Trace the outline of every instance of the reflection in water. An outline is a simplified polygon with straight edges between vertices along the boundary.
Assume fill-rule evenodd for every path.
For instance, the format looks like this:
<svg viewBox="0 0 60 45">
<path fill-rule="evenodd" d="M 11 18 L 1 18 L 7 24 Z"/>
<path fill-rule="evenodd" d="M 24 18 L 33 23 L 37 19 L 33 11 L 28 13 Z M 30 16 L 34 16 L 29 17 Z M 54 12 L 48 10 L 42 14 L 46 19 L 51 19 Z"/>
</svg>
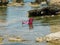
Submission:
<svg viewBox="0 0 60 45">
<path fill-rule="evenodd" d="M 51 25 L 60 25 L 60 16 L 55 16 L 53 17 L 46 17 L 41 19 L 42 21 L 42 23 L 49 23 Z"/>
<path fill-rule="evenodd" d="M 6 13 L 7 7 L 0 7 L 0 22 L 5 23 L 3 22 L 7 22 L 6 21 L 7 14 Z"/>
<path fill-rule="evenodd" d="M 33 18 L 29 18 L 28 23 L 29 21 L 28 26 L 29 24 L 29 29 L 32 29 L 33 27 Z"/>
<path fill-rule="evenodd" d="M 39 20 L 43 20 L 40 22 L 44 24 L 45 22 L 45 24 L 49 24 L 51 31 L 52 32 L 56 32 L 60 31 L 60 16 L 56 16 L 52 17 L 45 17 Z"/>
</svg>

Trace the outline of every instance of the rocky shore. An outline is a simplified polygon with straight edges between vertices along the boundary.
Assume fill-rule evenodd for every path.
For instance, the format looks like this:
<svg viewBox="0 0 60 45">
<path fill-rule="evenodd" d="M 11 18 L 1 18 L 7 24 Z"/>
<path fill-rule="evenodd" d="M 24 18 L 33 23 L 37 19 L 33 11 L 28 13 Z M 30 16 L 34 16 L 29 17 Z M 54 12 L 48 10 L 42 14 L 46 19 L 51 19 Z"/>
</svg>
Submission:
<svg viewBox="0 0 60 45">
<path fill-rule="evenodd" d="M 46 41 L 49 42 L 60 43 L 60 32 L 55 32 L 57 33 L 52 33 L 48 35 L 46 35 Z"/>
<path fill-rule="evenodd" d="M 50 0 L 49 5 L 60 6 L 60 0 Z"/>
<path fill-rule="evenodd" d="M 19 3 L 17 3 L 13 2 L 15 3 L 10 3 L 6 6 L 23 6 L 25 4 L 23 2 Z"/>
</svg>

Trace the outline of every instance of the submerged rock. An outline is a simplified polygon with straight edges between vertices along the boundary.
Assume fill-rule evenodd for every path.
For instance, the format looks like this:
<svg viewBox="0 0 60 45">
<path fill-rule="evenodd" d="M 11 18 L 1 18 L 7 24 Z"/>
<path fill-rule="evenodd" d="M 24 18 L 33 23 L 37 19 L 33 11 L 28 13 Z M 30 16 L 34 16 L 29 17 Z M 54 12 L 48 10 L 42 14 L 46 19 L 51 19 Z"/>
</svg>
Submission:
<svg viewBox="0 0 60 45">
<path fill-rule="evenodd" d="M 4 39 L 3 37 L 0 37 L 0 43 L 2 43 Z"/>
<path fill-rule="evenodd" d="M 25 40 L 19 37 L 10 37 L 9 36 L 8 41 L 13 42 L 21 42 L 25 41 Z"/>
</svg>

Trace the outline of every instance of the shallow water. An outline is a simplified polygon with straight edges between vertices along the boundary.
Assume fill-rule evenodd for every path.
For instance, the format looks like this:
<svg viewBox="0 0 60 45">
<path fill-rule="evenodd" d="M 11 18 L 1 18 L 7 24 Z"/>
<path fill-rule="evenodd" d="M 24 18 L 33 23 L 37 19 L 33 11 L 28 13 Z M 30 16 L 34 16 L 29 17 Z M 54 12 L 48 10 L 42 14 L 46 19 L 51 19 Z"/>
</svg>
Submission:
<svg viewBox="0 0 60 45">
<path fill-rule="evenodd" d="M 13 7 L 5 7 L 5 8 L 4 7 L 0 7 L 0 35 L 4 37 L 4 40 L 2 45 L 55 45 L 51 43 L 51 44 L 49 44 L 46 42 L 37 43 L 35 41 L 37 37 L 44 37 L 45 35 L 50 34 L 51 32 L 55 32 L 53 31 L 54 30 L 53 28 L 52 25 L 56 25 L 56 26 L 60 24 L 60 16 L 54 16 L 54 17 L 44 17 L 44 18 L 39 17 L 39 20 L 35 20 L 33 21 L 33 29 L 29 29 L 29 27 L 28 24 L 24 24 L 22 25 L 22 21 L 27 21 L 29 18 L 27 14 L 28 14 L 28 11 L 32 9 L 36 9 L 31 7 L 31 6 L 28 5 L 28 3 L 25 3 L 25 5 L 20 7 L 20 6 L 16 7 L 14 5 Z M 11 37 L 11 36 L 18 36 L 23 38 L 27 40 L 30 40 L 25 42 L 15 42 L 15 43 L 11 42 L 8 41 L 8 37 Z M 58 31 L 57 29 L 56 29 Z M 52 30 L 53 29 L 53 30 Z"/>
</svg>

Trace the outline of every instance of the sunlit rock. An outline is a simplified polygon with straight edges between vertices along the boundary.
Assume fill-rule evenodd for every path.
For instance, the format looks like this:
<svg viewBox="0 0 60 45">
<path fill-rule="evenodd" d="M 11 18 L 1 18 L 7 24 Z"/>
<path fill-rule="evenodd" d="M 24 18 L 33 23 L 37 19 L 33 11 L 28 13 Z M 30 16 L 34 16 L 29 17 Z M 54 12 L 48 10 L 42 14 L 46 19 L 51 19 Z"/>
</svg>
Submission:
<svg viewBox="0 0 60 45">
<path fill-rule="evenodd" d="M 55 43 L 60 42 L 60 32 L 55 32 L 57 33 L 52 33 L 48 35 L 46 35 L 45 40 L 48 42 L 57 42 Z"/>
<path fill-rule="evenodd" d="M 36 42 L 42 42 L 44 39 L 42 37 L 38 37 L 37 39 L 36 37 Z"/>
<path fill-rule="evenodd" d="M 18 37 L 10 37 L 9 36 L 8 41 L 13 42 L 21 42 L 26 41 L 22 38 Z"/>
<path fill-rule="evenodd" d="M 40 5 L 36 3 L 33 4 L 31 3 L 28 4 L 32 7 L 39 7 Z"/>
<path fill-rule="evenodd" d="M 60 0 L 50 0 L 50 5 L 56 5 L 60 6 Z"/>
<path fill-rule="evenodd" d="M 54 17 L 54 15 L 51 16 Z"/>
<path fill-rule="evenodd" d="M 22 2 L 20 3 L 9 3 L 8 6 L 23 6 L 25 4 Z"/>
</svg>

